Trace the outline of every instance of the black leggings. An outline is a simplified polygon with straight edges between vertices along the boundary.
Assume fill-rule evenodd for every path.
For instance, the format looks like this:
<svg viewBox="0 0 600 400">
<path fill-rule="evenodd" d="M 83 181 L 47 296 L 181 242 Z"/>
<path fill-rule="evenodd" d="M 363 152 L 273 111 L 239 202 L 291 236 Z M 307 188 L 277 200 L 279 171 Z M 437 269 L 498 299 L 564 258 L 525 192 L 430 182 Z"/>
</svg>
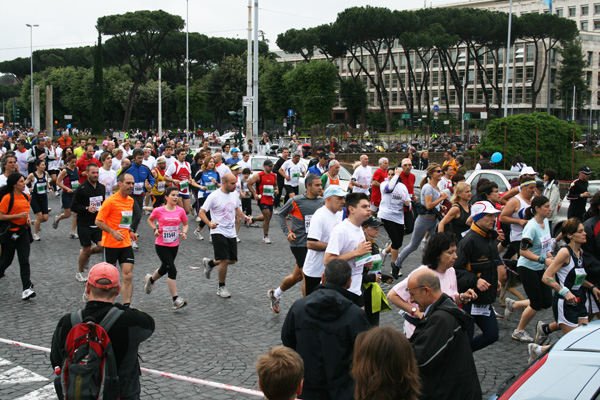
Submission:
<svg viewBox="0 0 600 400">
<path fill-rule="evenodd" d="M 243 211 L 245 215 L 251 216 L 252 214 L 252 199 L 250 198 L 243 198 L 242 200 L 241 198 L 242 211 Z"/>
<path fill-rule="evenodd" d="M 383 225 L 391 241 L 392 249 L 397 250 L 402 246 L 404 234 L 404 225 L 388 220 L 382 218 Z"/>
<path fill-rule="evenodd" d="M 161 265 L 158 270 L 159 275 L 163 276 L 167 274 L 169 279 L 175 280 L 177 275 L 177 271 L 174 262 L 177 255 L 179 246 L 169 247 L 156 244 L 155 246 L 156 252 L 161 262 Z"/>
<path fill-rule="evenodd" d="M 0 276 L 2 276 L 8 267 L 11 265 L 16 251 L 20 267 L 20 272 L 23 290 L 29 289 L 32 285 L 30 278 L 30 265 L 29 261 L 30 251 L 30 243 L 29 228 L 24 230 L 21 230 L 17 239 L 13 241 L 12 237 L 13 233 L 10 233 L 11 236 L 2 245 L 2 252 L 0 258 Z"/>
<path fill-rule="evenodd" d="M 200 210 L 200 209 L 205 202 L 207 198 L 208 197 L 200 197 L 199 199 L 198 197 L 198 201 L 197 212 L 199 216 Z M 207 225 L 201 220 L 199 223 L 199 228 L 202 229 L 202 228 Z M 208 219 L 211 220 L 210 210 L 206 214 Z"/>
<path fill-rule="evenodd" d="M 544 273 L 544 270 L 535 271 L 523 266 L 518 266 L 519 277 L 527 296 L 530 301 L 530 307 L 534 310 L 538 311 L 542 309 L 546 309 L 552 307 L 552 289 L 541 281 Z"/>
<path fill-rule="evenodd" d="M 137 232 L 137 229 L 142 218 L 144 203 L 145 195 L 134 195 L 130 196 L 134 199 L 133 212 L 133 216 L 132 220 L 131 229 L 135 232 Z"/>
</svg>

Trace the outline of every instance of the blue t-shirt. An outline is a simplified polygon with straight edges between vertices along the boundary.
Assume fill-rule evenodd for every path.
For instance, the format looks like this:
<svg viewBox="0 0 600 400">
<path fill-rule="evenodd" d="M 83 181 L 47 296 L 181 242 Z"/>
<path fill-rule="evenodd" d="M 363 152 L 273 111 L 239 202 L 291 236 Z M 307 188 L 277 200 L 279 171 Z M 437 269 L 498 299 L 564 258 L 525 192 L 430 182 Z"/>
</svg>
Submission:
<svg viewBox="0 0 600 400">
<path fill-rule="evenodd" d="M 206 191 L 199 189 L 199 194 L 206 198 L 207 197 L 218 189 L 216 185 L 211 178 L 214 178 L 216 182 L 220 183 L 221 181 L 219 174 L 215 171 L 210 170 L 204 171 L 199 170 L 194 179 L 199 185 L 207 187 Z"/>
<path fill-rule="evenodd" d="M 552 250 L 552 238 L 549 227 L 549 223 L 547 219 L 544 219 L 544 230 L 535 219 L 531 219 L 523 228 L 522 239 L 532 239 L 533 245 L 529 250 L 535 254 L 541 256 L 545 259 L 547 254 Z M 536 261 L 532 261 L 520 255 L 517 266 L 522 266 L 537 271 L 544 269 L 544 265 Z"/>
<path fill-rule="evenodd" d="M 232 158 L 227 159 L 226 162 L 227 165 L 231 165 L 236 164 L 243 159 L 239 157 L 237 158 L 230 157 Z"/>
</svg>

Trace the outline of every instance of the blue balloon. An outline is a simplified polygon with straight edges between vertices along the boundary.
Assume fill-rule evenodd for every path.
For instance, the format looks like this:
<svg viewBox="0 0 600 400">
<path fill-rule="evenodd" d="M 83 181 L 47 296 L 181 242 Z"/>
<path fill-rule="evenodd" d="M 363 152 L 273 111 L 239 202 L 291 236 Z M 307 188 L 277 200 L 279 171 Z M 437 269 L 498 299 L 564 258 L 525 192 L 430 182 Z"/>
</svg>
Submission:
<svg viewBox="0 0 600 400">
<path fill-rule="evenodd" d="M 502 159 L 502 154 L 498 152 L 494 152 L 491 158 L 491 161 L 495 163 L 499 163 Z"/>
</svg>

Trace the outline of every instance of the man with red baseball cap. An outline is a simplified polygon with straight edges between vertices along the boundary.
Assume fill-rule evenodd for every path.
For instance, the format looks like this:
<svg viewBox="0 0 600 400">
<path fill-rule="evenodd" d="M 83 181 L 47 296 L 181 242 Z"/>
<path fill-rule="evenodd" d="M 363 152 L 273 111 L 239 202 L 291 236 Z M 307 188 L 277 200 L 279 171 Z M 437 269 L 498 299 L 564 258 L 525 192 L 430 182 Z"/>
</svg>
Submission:
<svg viewBox="0 0 600 400">
<path fill-rule="evenodd" d="M 120 277 L 119 270 L 111 264 L 103 262 L 92 267 L 89 272 L 85 290 L 87 295 L 88 301 L 82 312 L 82 320 L 86 321 L 91 318 L 99 324 L 113 307 L 123 312 L 107 332 L 111 341 L 116 361 L 119 380 L 121 399 L 139 399 L 141 391 L 140 382 L 140 370 L 138 354 L 139 345 L 153 334 L 155 327 L 154 320 L 150 315 L 114 302 L 120 291 Z M 73 326 L 71 320 L 71 312 L 61 318 L 53 335 L 50 358 L 53 368 L 58 367 L 62 368 L 66 353 L 65 345 L 68 334 Z"/>
</svg>

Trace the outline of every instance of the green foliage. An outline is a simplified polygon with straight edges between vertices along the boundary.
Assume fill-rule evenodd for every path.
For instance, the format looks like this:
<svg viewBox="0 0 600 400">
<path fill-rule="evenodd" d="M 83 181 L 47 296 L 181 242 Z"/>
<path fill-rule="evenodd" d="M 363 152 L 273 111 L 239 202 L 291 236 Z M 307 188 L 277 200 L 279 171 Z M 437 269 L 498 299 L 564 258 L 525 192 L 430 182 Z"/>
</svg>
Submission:
<svg viewBox="0 0 600 400">
<path fill-rule="evenodd" d="M 350 125 L 354 126 L 357 122 L 365 113 L 367 105 L 367 95 L 365 87 L 362 81 L 363 80 L 349 78 L 342 80 L 340 91 L 340 95 L 342 100 L 342 104 L 346 109 L 350 117 Z M 385 115 L 384 117 L 384 130 L 385 128 Z"/>
<path fill-rule="evenodd" d="M 291 106 L 290 94 L 287 89 L 284 79 L 285 74 L 292 70 L 291 64 L 287 63 L 281 63 L 274 60 L 265 60 L 263 63 L 263 71 L 259 75 L 259 93 L 264 101 L 268 115 L 275 119 L 284 117 Z"/>
<path fill-rule="evenodd" d="M 488 124 L 488 135 L 484 138 L 479 150 L 486 149 L 491 155 L 495 152 L 500 152 L 506 160 L 507 169 L 511 164 L 512 158 L 519 153 L 527 165 L 535 166 L 536 154 L 536 132 L 539 126 L 538 151 L 538 171 L 542 171 L 546 168 L 554 168 L 558 173 L 560 179 L 570 179 L 573 129 L 575 129 L 575 141 L 581 137 L 581 130 L 575 126 L 546 113 L 535 112 L 531 114 L 523 114 L 495 119 Z M 506 125 L 506 154 L 504 154 L 505 137 L 504 135 Z"/>
<path fill-rule="evenodd" d="M 584 77 L 584 70 L 587 66 L 583 53 L 580 40 L 574 40 L 569 42 L 564 42 L 559 51 L 562 57 L 562 64 L 558 74 L 558 94 L 565 104 L 571 108 L 573 100 L 573 87 L 576 86 L 576 107 L 580 109 L 589 97 L 589 89 L 586 81 Z"/>
<path fill-rule="evenodd" d="M 312 62 L 299 64 L 297 67 L 285 74 L 284 79 L 290 93 L 295 94 L 292 98 L 295 109 L 300 111 L 304 125 L 309 126 L 329 122 L 336 97 L 336 92 L 337 71 L 334 65 L 325 61 L 310 61 Z"/>
</svg>

